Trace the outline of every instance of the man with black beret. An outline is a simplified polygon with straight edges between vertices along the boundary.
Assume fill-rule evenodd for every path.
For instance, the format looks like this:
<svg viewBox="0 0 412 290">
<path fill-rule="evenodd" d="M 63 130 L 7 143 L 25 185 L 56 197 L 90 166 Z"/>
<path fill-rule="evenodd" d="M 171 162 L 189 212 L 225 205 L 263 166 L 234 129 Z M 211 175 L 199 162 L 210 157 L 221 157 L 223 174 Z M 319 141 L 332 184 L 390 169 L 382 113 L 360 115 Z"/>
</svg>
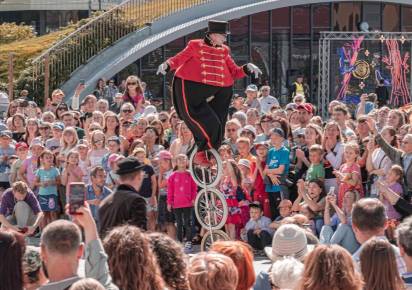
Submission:
<svg viewBox="0 0 412 290">
<path fill-rule="evenodd" d="M 145 230 L 147 229 L 146 206 L 146 200 L 138 193 L 140 189 L 143 179 L 143 170 L 144 164 L 140 163 L 135 157 L 128 157 L 118 162 L 118 169 L 115 173 L 119 175 L 121 184 L 117 186 L 112 194 L 105 198 L 102 202 L 99 210 L 100 228 L 99 230 L 102 237 L 113 228 L 120 225 L 127 224 L 133 225 Z"/>
</svg>

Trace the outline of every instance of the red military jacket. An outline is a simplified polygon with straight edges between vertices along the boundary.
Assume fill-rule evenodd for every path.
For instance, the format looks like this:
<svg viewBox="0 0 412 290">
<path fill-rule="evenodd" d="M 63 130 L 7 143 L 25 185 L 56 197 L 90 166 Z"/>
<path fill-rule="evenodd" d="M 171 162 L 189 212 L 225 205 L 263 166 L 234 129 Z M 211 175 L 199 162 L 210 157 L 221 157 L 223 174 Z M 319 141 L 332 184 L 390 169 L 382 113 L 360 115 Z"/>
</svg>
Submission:
<svg viewBox="0 0 412 290">
<path fill-rule="evenodd" d="M 232 86 L 235 80 L 246 76 L 243 67 L 238 66 L 231 57 L 229 47 L 225 45 L 221 46 L 213 46 L 206 44 L 203 39 L 190 40 L 185 49 L 173 57 L 167 60 L 167 62 L 171 70 L 176 70 L 175 75 L 179 78 L 214 86 L 225 87 Z"/>
</svg>

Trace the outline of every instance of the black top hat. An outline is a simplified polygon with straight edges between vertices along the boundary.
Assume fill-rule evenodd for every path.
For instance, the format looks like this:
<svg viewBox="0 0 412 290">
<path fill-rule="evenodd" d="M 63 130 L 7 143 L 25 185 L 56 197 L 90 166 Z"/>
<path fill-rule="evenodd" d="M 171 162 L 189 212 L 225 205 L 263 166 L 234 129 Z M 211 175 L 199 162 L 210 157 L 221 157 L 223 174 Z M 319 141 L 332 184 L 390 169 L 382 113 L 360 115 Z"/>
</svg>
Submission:
<svg viewBox="0 0 412 290">
<path fill-rule="evenodd" d="M 118 167 L 118 168 L 115 173 L 119 175 L 122 175 L 138 171 L 142 170 L 142 169 L 145 165 L 141 163 L 134 157 L 128 157 L 123 159 L 117 163 Z"/>
<path fill-rule="evenodd" d="M 230 33 L 227 21 L 222 21 L 212 20 L 208 22 L 208 29 L 207 33 L 211 33 L 226 34 L 230 34 Z"/>
</svg>

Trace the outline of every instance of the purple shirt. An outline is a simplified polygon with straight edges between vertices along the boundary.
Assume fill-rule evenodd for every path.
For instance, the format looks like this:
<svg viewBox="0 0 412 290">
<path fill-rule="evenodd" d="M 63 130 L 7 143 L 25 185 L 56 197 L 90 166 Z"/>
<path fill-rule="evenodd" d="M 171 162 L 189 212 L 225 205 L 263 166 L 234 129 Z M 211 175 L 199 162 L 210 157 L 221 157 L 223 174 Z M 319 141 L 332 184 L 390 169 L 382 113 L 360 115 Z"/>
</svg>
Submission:
<svg viewBox="0 0 412 290">
<path fill-rule="evenodd" d="M 386 209 L 386 214 L 387 212 L 388 219 L 394 219 L 399 220 L 401 219 L 401 215 L 397 212 L 393 205 L 387 200 L 385 199 L 383 202 Z M 402 185 L 398 183 L 395 183 L 391 185 L 388 187 L 403 198 L 403 190 Z"/>
<path fill-rule="evenodd" d="M 0 202 L 0 214 L 6 217 L 12 215 L 13 213 L 14 208 L 17 202 L 13 194 L 12 188 L 10 188 L 5 191 L 4 192 L 2 198 Z M 23 201 L 27 203 L 33 211 L 34 214 L 36 215 L 41 211 L 39 203 L 37 199 L 32 191 L 28 191 L 24 200 Z"/>
</svg>

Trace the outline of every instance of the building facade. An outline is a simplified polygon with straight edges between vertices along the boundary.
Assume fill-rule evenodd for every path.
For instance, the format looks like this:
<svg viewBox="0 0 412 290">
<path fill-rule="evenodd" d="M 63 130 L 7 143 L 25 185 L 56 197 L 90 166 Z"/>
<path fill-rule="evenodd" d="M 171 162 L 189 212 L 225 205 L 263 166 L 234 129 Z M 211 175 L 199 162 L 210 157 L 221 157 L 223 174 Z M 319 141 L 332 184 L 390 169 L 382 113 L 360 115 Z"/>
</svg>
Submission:
<svg viewBox="0 0 412 290">
<path fill-rule="evenodd" d="M 321 31 L 359 31 L 359 23 L 367 22 L 371 31 L 412 32 L 412 6 L 383 2 L 357 1 L 355 2 L 345 2 L 323 3 L 309 5 L 288 7 L 258 13 L 230 21 L 231 34 L 228 39 L 234 58 L 238 64 L 252 62 L 258 65 L 263 71 L 262 83 L 268 83 L 272 88 L 273 94 L 279 97 L 289 95 L 288 88 L 298 73 L 303 73 L 310 90 L 310 100 L 315 101 L 317 96 L 319 57 L 319 39 Z M 137 74 L 147 83 L 152 95 L 161 98 L 169 99 L 172 79 L 171 74 L 164 78 L 154 75 L 158 65 L 184 48 L 187 42 L 191 39 L 203 37 L 204 29 L 178 39 L 164 46 L 153 51 L 126 68 L 116 76 L 119 81 L 129 74 Z M 235 83 L 235 91 L 240 94 L 249 80 L 244 79 Z"/>
</svg>

